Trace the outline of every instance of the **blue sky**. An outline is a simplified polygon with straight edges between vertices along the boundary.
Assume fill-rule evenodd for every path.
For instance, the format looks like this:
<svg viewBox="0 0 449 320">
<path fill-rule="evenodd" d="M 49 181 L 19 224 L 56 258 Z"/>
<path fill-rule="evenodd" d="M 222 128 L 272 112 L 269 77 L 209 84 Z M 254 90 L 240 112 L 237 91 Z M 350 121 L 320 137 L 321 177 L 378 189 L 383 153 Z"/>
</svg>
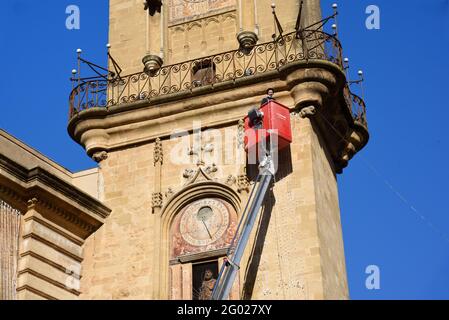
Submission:
<svg viewBox="0 0 449 320">
<path fill-rule="evenodd" d="M 352 79 L 360 67 L 364 70 L 366 80 L 364 84 L 371 140 L 366 148 L 353 159 L 343 175 L 339 175 L 340 200 L 350 294 L 352 299 L 449 299 L 449 151 L 449 142 L 447 138 L 449 54 L 449 0 L 371 0 L 340 0 L 339 31 L 345 54 L 350 60 Z M 71 140 L 66 132 L 70 70 L 75 67 L 75 50 L 80 46 L 88 58 L 104 65 L 108 30 L 108 2 L 104 0 L 53 1 L 10 0 L 0 2 L 0 58 L 3 63 L 0 81 L 0 127 L 4 129 L 73 171 L 85 169 L 95 165 L 85 154 L 82 148 Z M 81 30 L 70 31 L 65 28 L 65 8 L 72 3 L 81 8 Z M 381 9 L 381 30 L 368 30 L 365 26 L 365 8 L 373 3 Z M 365 286 L 365 267 L 376 264 L 380 269 L 380 290 L 367 290 Z M 333 1 L 323 0 L 323 11 L 330 15 Z"/>
</svg>

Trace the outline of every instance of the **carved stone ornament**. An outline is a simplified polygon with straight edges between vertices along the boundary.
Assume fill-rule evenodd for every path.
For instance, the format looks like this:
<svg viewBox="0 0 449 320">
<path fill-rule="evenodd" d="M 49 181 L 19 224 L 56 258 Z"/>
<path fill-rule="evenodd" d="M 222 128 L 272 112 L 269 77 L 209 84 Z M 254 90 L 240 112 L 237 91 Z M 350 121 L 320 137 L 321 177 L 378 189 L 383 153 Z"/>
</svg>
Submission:
<svg viewBox="0 0 449 320">
<path fill-rule="evenodd" d="M 209 175 L 218 171 L 218 166 L 217 168 L 216 164 L 212 164 L 211 166 L 207 166 L 205 169 L 205 173 L 207 173 Z"/>
<path fill-rule="evenodd" d="M 100 163 L 102 161 L 106 160 L 108 157 L 108 155 L 106 151 L 99 151 L 101 152 L 94 153 L 94 156 L 93 154 L 92 159 L 98 163 Z"/>
<path fill-rule="evenodd" d="M 237 178 L 232 175 L 229 175 L 226 180 L 226 184 L 230 186 L 234 185 L 237 181 Z"/>
<path fill-rule="evenodd" d="M 245 174 L 242 174 L 237 177 L 237 181 L 238 191 L 240 193 L 243 191 L 249 192 L 250 188 L 250 182 L 248 178 Z"/>
<path fill-rule="evenodd" d="M 165 197 L 167 198 L 171 198 L 174 194 L 174 192 L 172 188 L 170 186 L 165 193 Z"/>
<path fill-rule="evenodd" d="M 196 164 L 197 166 L 201 166 L 205 165 L 204 157 L 205 153 L 212 153 L 214 150 L 214 146 L 211 142 L 200 147 L 198 146 L 193 146 L 188 148 L 188 155 L 191 156 L 195 156 L 198 158 Z"/>
<path fill-rule="evenodd" d="M 299 116 L 302 118 L 309 118 L 315 115 L 316 113 L 316 108 L 313 106 L 303 108 L 299 113 Z"/>
<path fill-rule="evenodd" d="M 162 193 L 158 192 L 152 194 L 152 205 L 153 211 L 156 208 L 161 208 L 163 204 L 163 198 Z"/>
<path fill-rule="evenodd" d="M 40 201 L 35 197 L 31 198 L 27 201 L 27 205 L 29 211 L 30 210 L 34 209 L 37 204 Z"/>
<path fill-rule="evenodd" d="M 155 142 L 154 149 L 154 163 L 155 165 L 159 163 L 160 164 L 162 165 L 163 163 L 163 150 L 161 140 L 160 138 L 157 138 Z"/>
<path fill-rule="evenodd" d="M 240 119 L 238 123 L 238 131 L 237 136 L 238 146 L 239 148 L 244 146 L 244 141 L 245 131 L 244 120 L 242 119 Z"/>
</svg>

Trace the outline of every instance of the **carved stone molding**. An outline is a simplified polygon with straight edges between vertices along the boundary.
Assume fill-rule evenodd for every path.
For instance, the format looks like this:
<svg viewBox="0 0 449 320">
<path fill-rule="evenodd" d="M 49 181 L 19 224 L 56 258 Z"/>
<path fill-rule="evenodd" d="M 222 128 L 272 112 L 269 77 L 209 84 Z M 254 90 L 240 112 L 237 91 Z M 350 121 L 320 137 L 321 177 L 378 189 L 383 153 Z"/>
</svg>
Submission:
<svg viewBox="0 0 449 320">
<path fill-rule="evenodd" d="M 192 175 L 189 179 L 188 182 L 184 185 L 186 186 L 200 182 L 206 181 L 204 182 L 213 181 L 215 180 L 206 172 L 204 168 L 201 167 L 196 170 L 193 170 L 193 174 Z"/>
<path fill-rule="evenodd" d="M 207 180 L 208 180 L 212 179 L 209 177 L 218 171 L 218 167 L 214 164 L 211 165 L 206 167 L 201 167 L 197 169 L 185 169 L 183 173 L 183 177 L 186 179 L 191 180 L 195 180 L 202 172 L 202 174 L 207 176 Z"/>
<path fill-rule="evenodd" d="M 155 278 L 159 285 L 155 288 L 157 296 L 166 299 L 170 297 L 170 275 L 169 271 L 170 251 L 169 246 L 161 245 L 169 242 L 171 224 L 176 216 L 186 205 L 200 199 L 209 198 L 220 198 L 226 200 L 233 208 L 237 212 L 241 212 L 241 199 L 237 192 L 228 185 L 213 180 L 209 180 L 200 167 L 192 181 L 193 182 L 186 185 L 174 195 L 171 199 L 165 202 L 160 214 L 160 222 L 155 230 L 154 238 L 155 246 L 159 250 L 154 259 L 154 268 L 161 271 Z"/>
<path fill-rule="evenodd" d="M 96 231 L 101 225 L 100 223 L 94 224 L 87 220 L 80 217 L 74 213 L 67 210 L 57 205 L 53 202 L 37 195 L 30 198 L 27 202 L 27 206 L 28 210 L 35 210 L 44 215 L 48 217 L 52 214 L 64 220 L 68 224 L 75 226 L 80 229 L 81 229 L 83 234 L 89 235 Z"/>
<path fill-rule="evenodd" d="M 17 209 L 23 209 L 27 206 L 23 206 L 26 201 L 22 196 L 11 188 L 8 187 L 4 185 L 0 185 L 0 192 L 1 198 L 8 201 L 8 202 L 11 201 L 20 205 L 20 208 Z"/>
<path fill-rule="evenodd" d="M 28 169 L 20 165 L 8 158 L 0 155 L 0 192 L 5 200 L 9 202 L 20 211 L 25 214 L 29 210 L 35 210 L 54 223 L 64 226 L 64 228 L 85 239 L 100 227 L 103 223 L 105 218 L 110 214 L 111 210 L 97 200 L 76 188 L 70 183 L 56 175 L 40 167 Z"/>
<path fill-rule="evenodd" d="M 329 126 L 328 122 L 334 123 L 337 116 L 342 116 L 346 121 L 345 127 L 354 127 L 363 138 L 363 143 L 356 147 L 358 151 L 366 144 L 369 138 L 367 128 L 358 128 L 347 102 L 344 98 L 342 89 L 345 84 L 345 75 L 341 70 L 331 63 L 315 61 L 306 63 L 302 61 L 297 61 L 279 68 L 279 77 L 274 77 L 268 73 L 256 74 L 241 80 L 243 85 L 237 86 L 230 81 L 217 84 L 210 88 L 174 93 L 170 95 L 161 95 L 148 100 L 141 100 L 122 104 L 121 108 L 92 108 L 81 112 L 70 120 L 68 130 L 73 139 L 87 148 L 88 155 L 99 149 L 103 150 L 130 146 L 131 142 L 122 137 L 129 134 L 134 136 L 132 143 L 153 141 L 158 137 L 169 137 L 171 132 L 179 125 L 177 121 L 188 118 L 195 119 L 201 117 L 203 127 L 211 128 L 238 121 L 247 111 L 251 102 L 244 102 L 253 97 L 254 92 L 265 92 L 268 83 L 275 88 L 278 96 L 287 94 L 293 101 L 287 102 L 292 109 L 315 106 L 317 113 L 314 117 L 315 125 L 322 133 L 324 143 L 329 146 L 329 152 L 338 172 L 341 167 L 338 163 L 342 150 L 335 139 L 340 139 Z M 219 119 L 211 115 L 218 109 L 227 111 L 222 113 Z M 233 95 L 229 95 L 228 90 L 232 88 Z M 101 127 L 98 123 L 104 123 L 106 127 Z M 122 133 L 118 135 L 118 126 Z M 163 130 L 160 123 L 164 123 Z M 189 108 L 185 108 L 188 102 Z"/>
<path fill-rule="evenodd" d="M 163 150 L 162 143 L 160 138 L 157 138 L 155 142 L 154 149 L 154 163 L 155 165 L 159 163 L 160 164 L 162 165 L 163 163 Z"/>
</svg>

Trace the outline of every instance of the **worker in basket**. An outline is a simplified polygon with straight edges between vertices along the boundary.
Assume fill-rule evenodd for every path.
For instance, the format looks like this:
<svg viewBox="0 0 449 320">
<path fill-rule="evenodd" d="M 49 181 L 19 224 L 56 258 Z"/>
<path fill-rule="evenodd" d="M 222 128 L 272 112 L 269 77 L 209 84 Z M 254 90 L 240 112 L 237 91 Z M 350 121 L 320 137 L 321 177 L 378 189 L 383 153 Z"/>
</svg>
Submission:
<svg viewBox="0 0 449 320">
<path fill-rule="evenodd" d="M 261 107 L 262 106 L 271 101 L 276 100 L 273 96 L 274 96 L 274 90 L 273 88 L 269 88 L 266 93 L 267 93 L 267 95 L 266 97 L 262 99 L 261 103 Z"/>
</svg>

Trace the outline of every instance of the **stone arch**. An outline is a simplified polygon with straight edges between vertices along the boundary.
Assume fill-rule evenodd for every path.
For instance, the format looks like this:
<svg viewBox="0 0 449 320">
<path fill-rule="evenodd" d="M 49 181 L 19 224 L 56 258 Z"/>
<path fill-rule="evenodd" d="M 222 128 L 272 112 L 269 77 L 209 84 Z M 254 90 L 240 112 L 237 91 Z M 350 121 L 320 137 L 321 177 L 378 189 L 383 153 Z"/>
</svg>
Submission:
<svg viewBox="0 0 449 320">
<path fill-rule="evenodd" d="M 155 255 L 159 259 L 155 271 L 159 273 L 158 279 L 159 291 L 157 296 L 162 299 L 168 299 L 170 291 L 169 284 L 170 237 L 170 231 L 171 225 L 175 218 L 185 206 L 197 200 L 205 198 L 219 198 L 227 202 L 232 206 L 239 217 L 241 213 L 241 199 L 238 193 L 229 186 L 216 181 L 208 180 L 190 184 L 186 186 L 180 191 L 175 194 L 164 206 L 161 211 L 159 230 L 159 239 L 158 243 L 159 247 L 159 254 Z M 197 174 L 201 172 L 201 168 Z"/>
</svg>

